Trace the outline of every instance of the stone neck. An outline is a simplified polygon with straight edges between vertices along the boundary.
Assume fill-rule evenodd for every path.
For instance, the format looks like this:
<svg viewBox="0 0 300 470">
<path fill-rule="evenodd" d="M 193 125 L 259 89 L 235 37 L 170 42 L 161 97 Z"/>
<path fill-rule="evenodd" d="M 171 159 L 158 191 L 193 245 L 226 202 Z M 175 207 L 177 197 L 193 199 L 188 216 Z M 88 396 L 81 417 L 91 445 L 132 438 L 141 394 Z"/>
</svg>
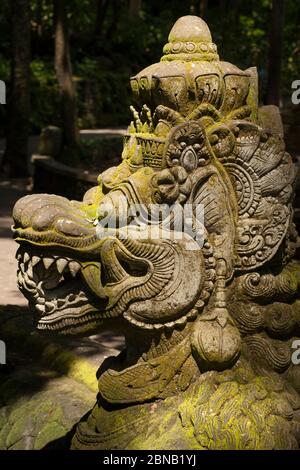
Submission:
<svg viewBox="0 0 300 470">
<path fill-rule="evenodd" d="M 170 333 L 149 332 L 142 332 L 137 329 L 127 329 L 125 333 L 126 341 L 126 347 L 118 357 L 112 360 L 101 370 L 98 383 L 100 396 L 108 403 L 116 405 L 123 405 L 133 403 L 143 403 L 157 399 L 164 399 L 175 394 L 180 390 L 184 391 L 199 375 L 199 369 L 191 353 L 190 337 L 193 324 L 189 323 L 181 330 L 175 329 Z"/>
<path fill-rule="evenodd" d="M 191 333 L 192 323 L 188 323 L 185 327 L 180 329 L 178 328 L 168 332 L 164 331 L 162 332 L 149 330 L 147 331 L 141 331 L 141 329 L 135 327 L 133 328 L 129 327 L 125 332 L 126 350 L 126 363 L 129 366 L 155 359 L 170 352 L 173 348 L 183 341 Z"/>
</svg>

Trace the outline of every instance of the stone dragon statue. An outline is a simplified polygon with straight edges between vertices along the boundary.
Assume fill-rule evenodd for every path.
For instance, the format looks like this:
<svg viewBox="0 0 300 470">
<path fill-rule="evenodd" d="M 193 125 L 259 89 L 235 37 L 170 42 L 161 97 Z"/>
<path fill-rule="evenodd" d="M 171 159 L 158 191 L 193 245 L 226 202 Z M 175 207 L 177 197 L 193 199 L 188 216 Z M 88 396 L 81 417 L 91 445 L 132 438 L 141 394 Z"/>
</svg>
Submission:
<svg viewBox="0 0 300 470">
<path fill-rule="evenodd" d="M 208 27 L 203 20 L 195 16 L 187 16 L 179 19 L 172 28 L 160 62 L 145 69 L 130 80 L 137 105 L 126 136 L 120 165 L 107 170 L 99 176 L 99 185 L 86 193 L 82 202 L 46 194 L 29 195 L 19 200 L 14 207 L 14 236 L 18 244 L 18 285 L 28 300 L 39 330 L 59 331 L 64 334 L 86 333 L 111 320 L 125 334 L 126 347 L 119 356 L 105 360 L 98 372 L 99 392 L 95 406 L 87 418 L 78 424 L 71 443 L 71 449 L 294 449 L 300 446 L 300 367 L 292 362 L 293 344 L 300 335 L 299 267 L 293 259 L 297 236 L 293 222 L 292 202 L 296 172 L 290 156 L 285 152 L 281 120 L 278 109 L 272 106 L 258 107 L 257 69 L 241 70 L 232 64 L 220 61 Z M 191 207 L 190 232 L 178 228 L 176 210 L 160 215 L 155 224 L 145 216 L 140 224 L 129 210 L 132 205 L 144 207 Z M 118 213 L 117 228 L 113 229 L 107 222 L 112 213 Z M 197 207 L 203 207 L 203 224 L 197 214 Z"/>
</svg>

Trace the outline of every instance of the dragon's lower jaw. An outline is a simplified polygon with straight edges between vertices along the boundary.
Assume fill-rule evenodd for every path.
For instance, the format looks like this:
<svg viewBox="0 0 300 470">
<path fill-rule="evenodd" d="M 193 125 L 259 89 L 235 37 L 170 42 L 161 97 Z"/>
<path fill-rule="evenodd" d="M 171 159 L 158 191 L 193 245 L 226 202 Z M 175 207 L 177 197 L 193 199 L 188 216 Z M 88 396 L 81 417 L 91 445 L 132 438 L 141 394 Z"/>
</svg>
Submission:
<svg viewBox="0 0 300 470">
<path fill-rule="evenodd" d="M 18 266 L 18 285 L 24 296 L 28 299 L 30 309 L 34 315 L 34 320 L 38 329 L 55 331 L 68 334 L 77 334 L 93 329 L 102 322 L 105 316 L 105 306 L 101 307 L 101 301 L 95 298 L 81 278 L 82 263 L 79 261 L 64 255 L 52 254 L 48 251 L 35 251 L 31 245 L 29 253 L 21 246 L 17 252 Z"/>
<path fill-rule="evenodd" d="M 78 313 L 78 309 L 74 308 L 74 309 L 69 308 L 65 309 L 63 315 L 59 312 L 56 314 L 48 315 L 37 320 L 36 326 L 38 330 L 49 331 L 53 331 L 65 334 L 77 334 L 92 330 L 98 326 L 103 322 L 103 315 L 88 305 L 87 307 L 80 308 L 80 313 Z"/>
</svg>

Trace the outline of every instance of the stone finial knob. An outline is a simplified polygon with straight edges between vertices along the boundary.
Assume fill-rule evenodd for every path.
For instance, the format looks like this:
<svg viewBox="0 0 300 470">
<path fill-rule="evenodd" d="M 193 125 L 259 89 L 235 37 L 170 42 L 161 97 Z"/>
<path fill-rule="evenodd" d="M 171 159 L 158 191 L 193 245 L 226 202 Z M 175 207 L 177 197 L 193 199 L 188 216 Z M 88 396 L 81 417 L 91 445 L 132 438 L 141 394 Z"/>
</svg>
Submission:
<svg viewBox="0 0 300 470">
<path fill-rule="evenodd" d="M 169 42 L 163 48 L 164 55 L 161 60 L 164 61 L 171 61 L 175 60 L 184 61 L 214 61 L 219 60 L 216 45 L 212 41 L 212 37 L 209 29 L 204 20 L 196 16 L 189 15 L 180 18 L 176 21 L 169 34 L 168 40 Z"/>
<path fill-rule="evenodd" d="M 212 43 L 212 37 L 208 25 L 200 17 L 189 15 L 180 18 L 176 21 L 171 30 L 168 37 L 168 42 L 174 42 L 178 41 L 187 42 L 189 41 L 196 42 Z"/>
</svg>

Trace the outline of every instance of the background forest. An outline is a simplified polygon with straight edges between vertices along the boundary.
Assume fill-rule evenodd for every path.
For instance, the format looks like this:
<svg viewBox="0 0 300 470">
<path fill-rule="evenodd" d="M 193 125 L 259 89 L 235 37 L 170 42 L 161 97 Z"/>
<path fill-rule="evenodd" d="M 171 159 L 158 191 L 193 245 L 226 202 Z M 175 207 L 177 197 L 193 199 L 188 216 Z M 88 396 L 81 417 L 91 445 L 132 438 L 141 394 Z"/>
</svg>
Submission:
<svg viewBox="0 0 300 470">
<path fill-rule="evenodd" d="M 0 79 L 7 83 L 7 106 L 0 106 L 1 137 L 7 136 L 6 159 L 15 161 L 11 165 L 12 175 L 27 171 L 22 162 L 28 135 L 39 134 L 42 128 L 50 124 L 64 127 L 66 145 L 74 149 L 78 140 L 78 129 L 126 125 L 130 120 L 129 106 L 131 99 L 128 79 L 144 67 L 159 60 L 163 46 L 172 25 L 178 17 L 188 14 L 201 15 L 209 25 L 221 58 L 236 64 L 243 69 L 256 64 L 259 70 L 262 103 L 283 104 L 290 102 L 292 80 L 300 79 L 300 2 L 293 0 L 201 0 L 67 0 L 0 0 Z"/>
</svg>

